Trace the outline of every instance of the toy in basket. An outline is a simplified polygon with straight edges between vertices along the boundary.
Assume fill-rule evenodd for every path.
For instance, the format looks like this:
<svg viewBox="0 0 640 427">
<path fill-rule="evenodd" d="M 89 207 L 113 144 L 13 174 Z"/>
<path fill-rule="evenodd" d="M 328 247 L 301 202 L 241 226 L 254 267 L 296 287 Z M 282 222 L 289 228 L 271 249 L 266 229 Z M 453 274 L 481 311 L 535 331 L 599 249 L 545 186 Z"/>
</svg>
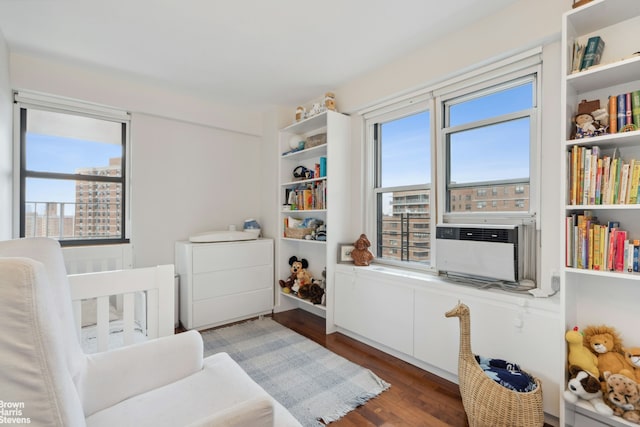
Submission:
<svg viewBox="0 0 640 427">
<path fill-rule="evenodd" d="M 470 310 L 465 304 L 459 303 L 456 307 L 444 314 L 447 317 L 458 317 L 460 325 L 460 339 L 458 376 L 460 392 L 470 427 L 516 427 L 543 426 L 544 422 L 542 387 L 538 379 L 531 377 L 533 383 L 530 391 L 520 392 L 506 386 L 491 378 L 496 376 L 494 372 L 485 371 L 478 361 L 484 362 L 488 359 L 478 358 L 471 352 L 470 335 Z M 514 365 L 510 364 L 508 371 L 512 370 Z"/>
</svg>

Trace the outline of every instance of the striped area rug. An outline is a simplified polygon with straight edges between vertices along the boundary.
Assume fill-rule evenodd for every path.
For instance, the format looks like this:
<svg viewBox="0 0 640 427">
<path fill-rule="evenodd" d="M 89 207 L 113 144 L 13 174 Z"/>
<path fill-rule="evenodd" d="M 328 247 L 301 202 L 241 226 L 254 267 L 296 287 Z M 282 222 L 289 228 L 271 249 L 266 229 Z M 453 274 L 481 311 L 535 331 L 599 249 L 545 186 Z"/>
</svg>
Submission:
<svg viewBox="0 0 640 427">
<path fill-rule="evenodd" d="M 283 326 L 269 318 L 264 318 L 222 328 L 202 332 L 205 357 L 218 352 L 226 352 L 259 384 L 272 396 L 291 412 L 303 426 L 322 426 L 321 421 L 327 424 L 340 418 L 350 411 L 386 390 L 390 385 L 369 370 L 351 362 L 314 342 Z"/>
</svg>

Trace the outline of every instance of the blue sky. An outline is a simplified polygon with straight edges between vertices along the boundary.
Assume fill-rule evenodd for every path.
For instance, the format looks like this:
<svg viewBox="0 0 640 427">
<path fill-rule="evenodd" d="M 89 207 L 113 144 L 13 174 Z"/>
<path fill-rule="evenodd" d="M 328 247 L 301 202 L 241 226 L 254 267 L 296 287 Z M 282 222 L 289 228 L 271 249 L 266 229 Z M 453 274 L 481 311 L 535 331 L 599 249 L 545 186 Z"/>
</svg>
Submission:
<svg viewBox="0 0 640 427">
<path fill-rule="evenodd" d="M 75 173 L 77 169 L 88 167 L 101 167 L 108 166 L 109 158 L 122 157 L 122 146 L 117 144 L 86 141 L 77 139 L 27 133 L 27 150 L 28 156 L 26 160 L 28 170 L 50 172 Z M 62 202 L 75 202 L 75 182 L 55 180 L 31 179 L 27 184 L 26 200 L 41 202 L 51 201 Z"/>
<path fill-rule="evenodd" d="M 451 180 L 461 183 L 529 177 L 529 119 L 521 119 L 496 125 L 453 134 L 451 138 L 451 157 L 456 164 L 451 171 Z M 382 161 L 382 187 L 409 185 L 430 184 L 431 165 L 429 111 L 383 124 L 382 135 L 383 146 Z M 450 112 L 451 127 L 530 108 L 533 102 L 531 82 L 498 93 L 452 105 Z"/>
</svg>

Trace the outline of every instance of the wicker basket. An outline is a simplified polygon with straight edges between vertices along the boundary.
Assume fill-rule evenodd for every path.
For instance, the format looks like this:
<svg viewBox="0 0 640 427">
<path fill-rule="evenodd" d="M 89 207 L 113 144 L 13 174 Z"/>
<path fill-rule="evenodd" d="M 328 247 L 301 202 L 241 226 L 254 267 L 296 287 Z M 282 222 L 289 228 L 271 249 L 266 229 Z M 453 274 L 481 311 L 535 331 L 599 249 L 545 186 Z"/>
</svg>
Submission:
<svg viewBox="0 0 640 427">
<path fill-rule="evenodd" d="M 284 233 L 286 238 L 304 239 L 305 235 L 310 235 L 313 229 L 311 228 L 294 228 L 286 227 Z"/>
<path fill-rule="evenodd" d="M 471 350 L 470 337 L 470 314 L 467 306 L 460 303 L 453 309 L 446 313 L 446 317 L 459 317 L 460 323 L 460 345 L 458 367 L 459 386 L 464 408 L 467 416 L 470 427 L 543 427 L 544 421 L 542 386 L 540 380 L 532 377 L 536 384 L 535 390 L 528 392 L 519 392 L 506 388 L 487 376 L 476 360 Z"/>
<path fill-rule="evenodd" d="M 459 363 L 459 375 L 466 378 L 465 382 L 460 382 L 460 391 L 470 427 L 542 427 L 544 422 L 542 387 L 540 380 L 534 378 L 536 385 L 535 390 L 528 392 L 519 392 L 506 388 L 487 376 L 475 360 L 471 361 L 465 359 Z M 463 376 L 462 370 L 466 371 Z"/>
<path fill-rule="evenodd" d="M 315 147 L 321 145 L 326 144 L 327 140 L 327 135 L 326 133 L 323 133 L 319 134 L 308 137 L 305 143 L 305 149 L 307 149 Z"/>
</svg>

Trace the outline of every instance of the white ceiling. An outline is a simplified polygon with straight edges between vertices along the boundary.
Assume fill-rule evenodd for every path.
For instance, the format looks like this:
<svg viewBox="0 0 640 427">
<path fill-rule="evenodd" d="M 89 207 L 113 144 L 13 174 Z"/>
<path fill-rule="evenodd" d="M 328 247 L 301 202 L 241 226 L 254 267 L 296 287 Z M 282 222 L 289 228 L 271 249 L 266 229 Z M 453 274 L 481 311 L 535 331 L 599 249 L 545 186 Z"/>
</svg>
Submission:
<svg viewBox="0 0 640 427">
<path fill-rule="evenodd" d="M 223 103 L 258 106 L 277 104 L 294 105 L 316 98 L 365 73 L 438 39 L 447 33 L 497 11 L 517 0 L 190 0 L 0 0 L 0 27 L 11 52 L 61 60 L 124 74 L 165 85 L 173 89 L 192 92 Z"/>
</svg>

